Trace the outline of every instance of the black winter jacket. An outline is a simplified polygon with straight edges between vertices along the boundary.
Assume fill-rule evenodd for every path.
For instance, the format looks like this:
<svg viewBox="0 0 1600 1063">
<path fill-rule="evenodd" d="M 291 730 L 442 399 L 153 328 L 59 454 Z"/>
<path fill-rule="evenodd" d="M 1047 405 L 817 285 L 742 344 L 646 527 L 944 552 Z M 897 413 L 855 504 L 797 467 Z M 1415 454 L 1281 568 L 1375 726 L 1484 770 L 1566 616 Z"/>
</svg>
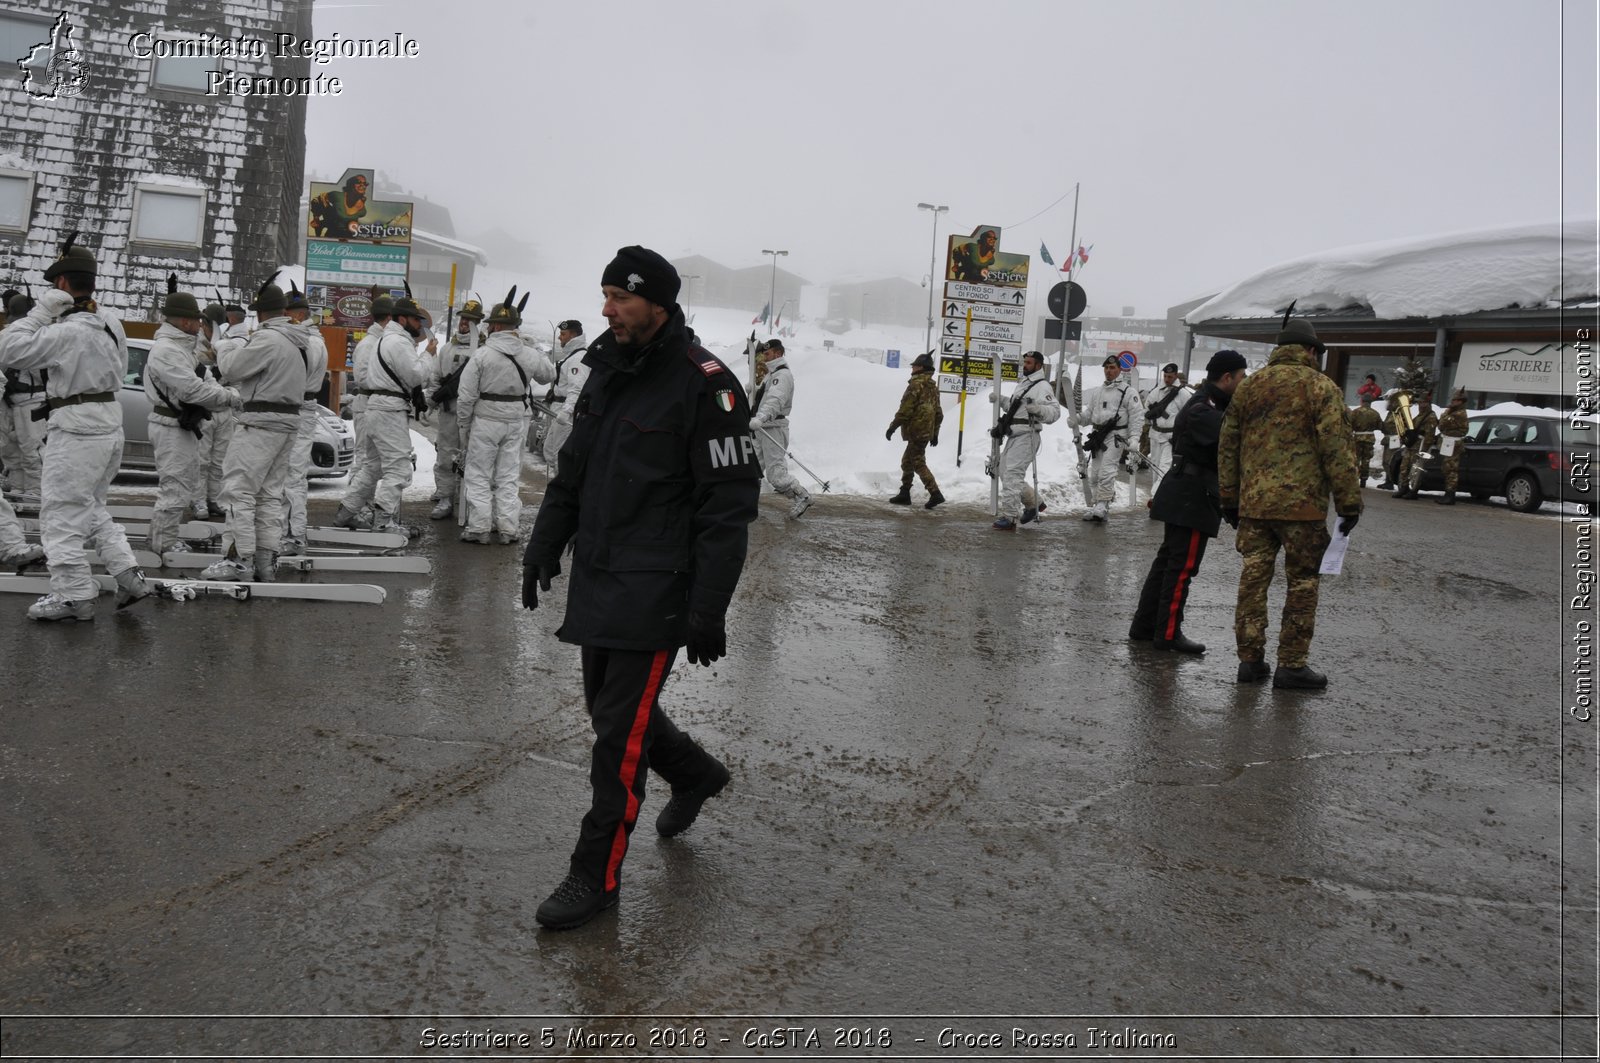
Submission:
<svg viewBox="0 0 1600 1063">
<path fill-rule="evenodd" d="M 554 565 L 570 541 L 573 547 L 566 613 L 557 637 L 569 643 L 618 649 L 655 651 L 684 645 L 688 612 L 721 618 L 728 607 L 746 556 L 748 524 L 756 517 L 762 472 L 749 428 L 750 409 L 742 386 L 722 362 L 687 338 L 682 312 L 677 309 L 659 334 L 641 348 L 621 347 L 609 330 L 591 343 L 584 359 L 592 373 L 574 407 L 573 428 L 558 457 L 558 473 L 548 485 L 525 554 L 525 564 Z"/>
<path fill-rule="evenodd" d="M 1172 434 L 1173 459 L 1169 471 L 1163 476 L 1154 496 L 1151 511 L 1153 517 L 1164 522 L 1201 531 L 1209 537 L 1217 537 L 1221 522 L 1221 508 L 1218 475 L 1218 446 L 1223 416 L 1231 396 L 1217 389 L 1208 379 L 1179 413 Z"/>
</svg>

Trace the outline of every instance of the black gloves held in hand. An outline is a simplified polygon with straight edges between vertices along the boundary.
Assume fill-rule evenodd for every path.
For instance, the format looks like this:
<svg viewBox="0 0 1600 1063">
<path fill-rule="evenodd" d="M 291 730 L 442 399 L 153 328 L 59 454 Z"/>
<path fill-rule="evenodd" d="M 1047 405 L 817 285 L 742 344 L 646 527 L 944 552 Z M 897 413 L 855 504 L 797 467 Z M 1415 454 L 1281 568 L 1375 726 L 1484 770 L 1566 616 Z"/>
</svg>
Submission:
<svg viewBox="0 0 1600 1063">
<path fill-rule="evenodd" d="M 688 617 L 687 628 L 686 655 L 691 663 L 708 666 L 726 654 L 726 634 L 723 616 L 709 616 L 699 612 L 691 611 Z"/>
<path fill-rule="evenodd" d="M 1338 525 L 1338 529 L 1340 533 L 1348 536 L 1353 529 L 1357 524 L 1360 518 L 1360 513 L 1342 517 Z"/>
<path fill-rule="evenodd" d="M 1240 518 L 1239 509 L 1236 507 L 1223 507 L 1222 512 L 1223 520 L 1232 528 L 1237 530 Z"/>
<path fill-rule="evenodd" d="M 894 426 L 890 426 L 886 431 L 885 435 L 886 441 L 892 441 L 893 435 L 895 428 Z"/>
<path fill-rule="evenodd" d="M 522 604 L 525 609 L 536 609 L 538 605 L 538 591 L 550 592 L 551 580 L 560 573 L 560 564 L 531 564 L 525 562 L 523 567 Z"/>
<path fill-rule="evenodd" d="M 939 440 L 937 434 L 931 438 L 928 445 L 934 447 L 938 446 Z"/>
</svg>

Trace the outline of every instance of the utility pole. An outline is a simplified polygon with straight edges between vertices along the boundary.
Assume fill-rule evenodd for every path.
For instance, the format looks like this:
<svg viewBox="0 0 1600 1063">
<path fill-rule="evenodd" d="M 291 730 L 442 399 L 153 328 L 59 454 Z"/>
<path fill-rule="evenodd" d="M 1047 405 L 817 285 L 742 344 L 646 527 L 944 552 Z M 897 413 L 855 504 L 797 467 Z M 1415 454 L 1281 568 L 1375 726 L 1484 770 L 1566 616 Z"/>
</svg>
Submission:
<svg viewBox="0 0 1600 1063">
<path fill-rule="evenodd" d="M 929 294 L 928 312 L 924 350 L 932 350 L 931 338 L 934 325 L 934 305 L 936 282 L 942 274 L 937 268 L 937 229 L 938 215 L 950 209 L 945 205 L 935 205 L 928 203 L 918 203 L 918 209 L 932 211 L 933 221 L 932 247 L 930 255 Z"/>
</svg>

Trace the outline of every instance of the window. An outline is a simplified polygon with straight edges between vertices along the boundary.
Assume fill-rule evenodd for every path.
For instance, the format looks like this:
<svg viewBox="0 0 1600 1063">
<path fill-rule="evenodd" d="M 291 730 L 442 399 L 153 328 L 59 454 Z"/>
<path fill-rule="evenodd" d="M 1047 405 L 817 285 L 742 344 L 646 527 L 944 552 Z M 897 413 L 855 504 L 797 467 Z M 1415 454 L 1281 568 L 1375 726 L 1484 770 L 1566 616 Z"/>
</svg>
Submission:
<svg viewBox="0 0 1600 1063">
<path fill-rule="evenodd" d="M 194 247 L 201 246 L 207 198 L 203 189 L 150 185 L 139 185 L 135 192 L 133 239 L 139 242 Z"/>
<path fill-rule="evenodd" d="M 1465 438 L 1470 442 L 1479 443 L 1483 442 L 1484 438 L 1484 429 L 1488 423 L 1487 419 L 1476 419 L 1470 420 L 1467 434 Z"/>
<path fill-rule="evenodd" d="M 154 58 L 153 63 L 152 83 L 159 88 L 204 93 L 208 86 L 210 73 L 219 68 L 219 61 L 216 57 L 202 56 L 198 57 L 174 57 Z"/>
<path fill-rule="evenodd" d="M 8 168 L 0 168 L 0 230 L 24 232 L 28 229 L 31 216 L 33 195 L 33 176 L 27 172 Z"/>
<path fill-rule="evenodd" d="M 37 45 L 50 43 L 53 19 L 43 18 L 6 12 L 0 14 L 0 64 L 14 64 L 28 58 L 28 69 L 34 72 L 34 81 L 41 84 L 51 57 L 51 51 L 48 47 L 29 52 Z M 18 67 L 9 65 L 10 70 L 15 72 Z"/>
</svg>

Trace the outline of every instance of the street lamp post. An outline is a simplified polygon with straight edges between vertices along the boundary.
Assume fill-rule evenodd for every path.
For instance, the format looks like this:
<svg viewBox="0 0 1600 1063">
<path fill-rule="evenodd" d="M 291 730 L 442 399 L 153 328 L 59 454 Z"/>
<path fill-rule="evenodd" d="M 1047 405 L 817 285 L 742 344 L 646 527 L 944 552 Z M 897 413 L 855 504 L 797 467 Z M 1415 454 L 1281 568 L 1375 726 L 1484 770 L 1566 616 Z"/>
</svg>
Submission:
<svg viewBox="0 0 1600 1063">
<path fill-rule="evenodd" d="M 789 252 L 785 250 L 779 250 L 763 249 L 760 253 L 773 256 L 772 261 L 771 281 L 769 291 L 768 311 L 770 315 L 774 308 L 775 292 L 776 259 L 780 256 L 787 256 Z M 754 361 L 752 358 L 750 368 L 750 376 L 749 389 L 754 390 Z M 772 333 L 772 324 L 773 318 L 769 316 L 767 322 L 770 337 Z"/>
<path fill-rule="evenodd" d="M 933 242 L 930 254 L 929 299 L 926 336 L 925 334 L 925 349 L 932 350 L 931 336 L 934 326 L 934 310 L 935 286 L 933 282 L 938 277 L 937 262 L 937 223 L 939 214 L 950 209 L 945 205 L 935 205 L 928 203 L 918 203 L 918 209 L 932 211 L 933 221 Z"/>
</svg>

